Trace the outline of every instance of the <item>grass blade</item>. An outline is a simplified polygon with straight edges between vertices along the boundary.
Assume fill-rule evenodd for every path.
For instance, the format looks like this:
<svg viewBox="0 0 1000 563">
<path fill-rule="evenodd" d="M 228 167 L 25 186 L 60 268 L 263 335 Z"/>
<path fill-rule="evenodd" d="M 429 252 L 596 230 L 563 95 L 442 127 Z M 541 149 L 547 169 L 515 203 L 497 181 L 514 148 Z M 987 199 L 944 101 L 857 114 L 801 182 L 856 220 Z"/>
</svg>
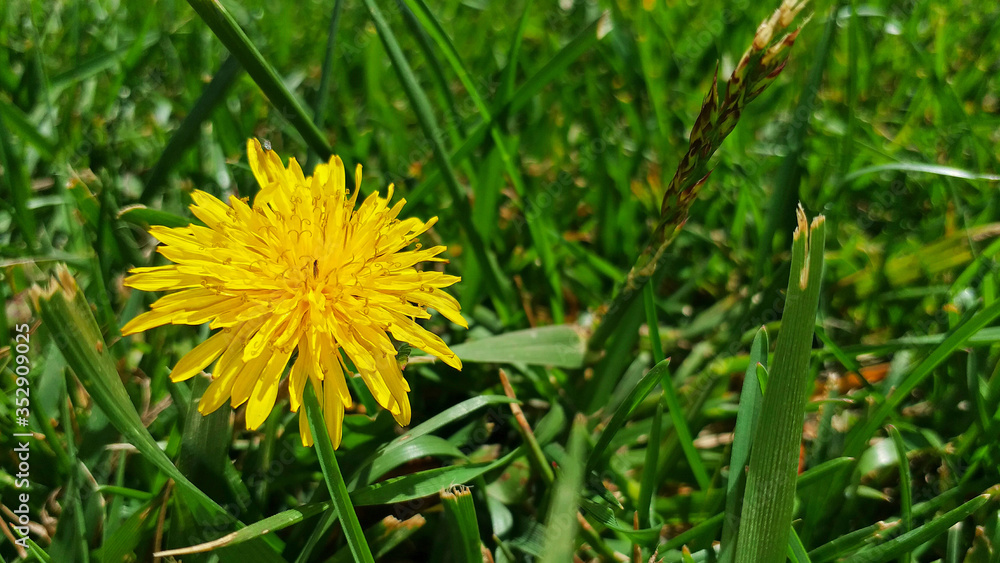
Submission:
<svg viewBox="0 0 1000 563">
<path fill-rule="evenodd" d="M 448 525 L 452 533 L 452 545 L 450 550 L 455 556 L 455 561 L 469 563 L 481 563 L 483 559 L 475 508 L 470 489 L 463 485 L 457 485 L 441 492 L 440 496 Z"/>
<path fill-rule="evenodd" d="M 432 144 L 435 159 L 442 173 L 453 204 L 457 208 L 456 215 L 472 247 L 473 252 L 486 277 L 486 283 L 496 297 L 512 298 L 510 282 L 501 274 L 494 255 L 486 246 L 471 220 L 472 214 L 468 198 L 458 181 L 454 169 L 442 143 L 443 135 L 432 112 L 428 98 L 419 85 L 391 29 L 374 0 L 365 0 L 378 34 L 408 97 L 413 105 L 422 129 Z"/>
<path fill-rule="evenodd" d="M 322 470 L 333 504 L 341 521 L 347 541 L 356 560 L 368 563 L 375 562 L 365 538 L 346 487 L 331 441 L 326 429 L 326 425 L 312 385 L 307 385 L 303 395 L 310 430 L 312 434 Z"/>
<path fill-rule="evenodd" d="M 239 62 L 274 106 L 292 125 L 301 134 L 307 145 L 324 159 L 332 155 L 332 148 L 325 137 L 307 115 L 301 104 L 288 89 L 273 67 L 268 63 L 225 7 L 219 2 L 208 0 L 188 0 L 188 2 L 223 44 Z"/>
<path fill-rule="evenodd" d="M 736 560 L 764 563 L 781 563 L 785 560 L 794 500 L 804 410 L 809 379 L 809 362 L 823 267 L 823 252 L 825 240 L 825 219 L 818 215 L 809 226 L 801 208 L 797 212 L 799 226 L 793 236 L 792 265 L 780 332 L 775 352 L 774 365 L 769 376 L 768 389 L 763 397 L 760 416 L 768 426 L 759 428 L 750 457 L 750 465 L 736 554 Z"/>
<path fill-rule="evenodd" d="M 869 440 L 893 412 L 910 394 L 917 386 L 954 352 L 963 346 L 971 337 L 991 323 L 1000 316 L 1000 299 L 977 313 L 964 323 L 955 328 L 910 374 L 906 375 L 904 380 L 866 420 L 852 429 L 848 436 L 844 455 L 857 458 L 867 446 Z"/>
<path fill-rule="evenodd" d="M 284 511 L 263 519 L 237 531 L 226 535 L 216 540 L 188 547 L 162 551 L 154 553 L 154 557 L 171 557 L 206 552 L 243 543 L 298 523 L 332 507 L 332 502 L 328 501 L 305 505 Z"/>
<path fill-rule="evenodd" d="M 635 386 L 615 412 L 605 426 L 598 441 L 590 455 L 585 468 L 588 475 L 603 459 L 606 450 L 617 432 L 625 423 L 639 404 L 662 379 L 667 370 L 670 360 L 668 358 L 655 365 Z"/>
<path fill-rule="evenodd" d="M 575 549 L 578 510 L 584 475 L 583 468 L 583 458 L 585 454 L 586 438 L 586 421 L 582 415 L 578 415 L 571 430 L 567 451 L 560 473 L 556 481 L 552 500 L 546 521 L 545 538 L 542 563 L 560 563 L 571 560 Z"/>
<path fill-rule="evenodd" d="M 758 365 L 766 367 L 769 347 L 767 332 L 762 326 L 755 336 L 751 347 L 750 358 L 744 379 L 740 397 L 733 443 L 729 465 L 729 473 L 727 482 L 725 514 L 719 559 L 719 563 L 733 563 L 735 559 L 736 543 L 746 484 L 746 475 L 745 468 L 749 460 L 759 416 L 762 391 L 756 374 Z"/>
<path fill-rule="evenodd" d="M 915 529 L 883 543 L 864 549 L 845 560 L 850 563 L 880 563 L 893 560 L 906 553 L 946 532 L 950 527 L 971 515 L 993 497 L 994 493 L 987 492 L 938 517 Z"/>
<path fill-rule="evenodd" d="M 56 344 L 86 390 L 112 423 L 147 460 L 158 468 L 194 499 L 207 513 L 209 518 L 219 519 L 223 522 L 236 522 L 232 516 L 191 482 L 170 460 L 145 428 L 119 376 L 113 359 L 104 341 L 90 306 L 76 282 L 64 266 L 59 266 L 55 277 L 46 290 L 34 285 L 31 290 L 32 301 Z"/>
</svg>

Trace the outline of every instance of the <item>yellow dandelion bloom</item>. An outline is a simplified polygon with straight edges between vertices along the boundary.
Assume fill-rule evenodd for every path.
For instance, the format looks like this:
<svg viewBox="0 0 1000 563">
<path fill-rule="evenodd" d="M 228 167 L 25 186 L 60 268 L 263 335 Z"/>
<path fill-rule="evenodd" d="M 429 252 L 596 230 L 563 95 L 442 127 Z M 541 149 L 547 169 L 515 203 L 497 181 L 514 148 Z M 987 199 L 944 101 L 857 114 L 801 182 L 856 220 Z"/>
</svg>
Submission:
<svg viewBox="0 0 1000 563">
<path fill-rule="evenodd" d="M 441 289 L 461 280 L 456 276 L 414 268 L 420 262 L 439 261 L 445 246 L 422 249 L 416 239 L 437 221 L 397 218 L 406 200 L 389 205 L 394 189 L 390 184 L 386 199 L 373 192 L 355 209 L 363 170 L 357 166 L 355 191 L 347 198 L 344 167 L 338 156 L 316 167 L 313 176 L 305 177 L 294 157 L 285 168 L 276 153 L 248 140 L 249 164 L 261 187 L 252 206 L 233 195 L 227 204 L 202 191 L 193 192 L 191 210 L 204 224 L 177 228 L 154 226 L 149 232 L 162 243 L 157 250 L 174 264 L 132 269 L 124 285 L 144 291 L 171 291 L 121 329 L 125 336 L 167 324 L 199 325 L 208 322 L 217 332 L 178 361 L 170 376 L 175 381 L 187 380 L 214 363 L 213 380 L 198 405 L 203 415 L 217 410 L 228 397 L 233 408 L 245 403 L 247 429 L 258 429 L 273 408 L 282 374 L 297 352 L 287 378 L 292 412 L 299 411 L 299 427 L 304 446 L 313 443 L 301 399 L 307 380 L 313 385 L 335 448 L 340 444 L 344 411 L 353 404 L 346 382 L 349 359 L 378 403 L 391 412 L 400 425 L 408 424 L 411 416 L 407 384 L 396 361 L 397 350 L 389 336 L 434 355 L 457 370 L 462 363 L 440 338 L 421 327 L 415 320 L 428 318 L 431 307 L 453 322 L 467 328 L 457 301 Z"/>
</svg>

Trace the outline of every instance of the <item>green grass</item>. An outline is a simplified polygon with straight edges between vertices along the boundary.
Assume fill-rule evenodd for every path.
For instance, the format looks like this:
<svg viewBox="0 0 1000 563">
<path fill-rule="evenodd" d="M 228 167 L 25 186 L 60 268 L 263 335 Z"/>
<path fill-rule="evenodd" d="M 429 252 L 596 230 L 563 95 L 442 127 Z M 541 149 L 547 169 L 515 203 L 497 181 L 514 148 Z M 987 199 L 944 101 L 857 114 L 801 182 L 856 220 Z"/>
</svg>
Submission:
<svg viewBox="0 0 1000 563">
<path fill-rule="evenodd" d="M 0 561 L 149 561 L 155 552 L 193 548 L 183 561 L 352 561 L 469 561 L 485 549 L 497 562 L 632 557 L 699 561 L 742 560 L 737 541 L 760 479 L 777 480 L 784 499 L 794 497 L 790 520 L 765 525 L 769 553 L 799 561 L 994 561 L 1000 551 L 1000 509 L 994 500 L 1000 477 L 1000 343 L 997 254 L 1000 248 L 1000 8 L 984 2 L 814 2 L 781 74 L 745 111 L 707 165 L 712 170 L 647 286 L 638 286 L 592 338 L 663 217 L 660 207 L 716 72 L 722 87 L 774 3 L 594 2 L 305 2 L 140 2 L 14 0 L 0 3 L 0 269 L 3 295 L 0 378 L 0 504 L 19 507 L 16 446 L 30 440 L 30 541 L 22 549 L 0 534 Z M 259 431 L 244 431 L 241 410 L 223 409 L 203 418 L 194 407 L 206 381 L 169 382 L 172 365 L 210 334 L 208 327 L 169 326 L 122 339 L 119 329 L 155 298 L 121 286 L 128 268 L 157 263 L 147 226 L 188 224 L 191 189 L 252 197 L 258 189 L 243 153 L 249 136 L 268 140 L 280 156 L 311 164 L 338 153 L 350 172 L 363 163 L 366 194 L 394 182 L 407 216 L 440 219 L 423 244 L 445 244 L 468 332 L 434 316 L 428 323 L 466 362 L 461 373 L 412 352 L 405 374 L 411 387 L 412 425 L 401 430 L 360 385 L 338 451 L 302 447 L 286 393 Z M 780 343 L 797 202 L 828 225 L 814 337 L 811 312 L 795 312 L 796 385 L 784 387 Z M 17 437 L 18 355 L 15 326 L 29 325 L 31 438 Z M 754 457 L 790 459 L 802 417 L 800 471 L 754 476 Z M 64 264 L 80 292 L 43 290 Z M 497 372 L 503 367 L 521 410 L 512 410 Z M 767 396 L 785 388 L 805 390 L 806 397 Z"/>
</svg>

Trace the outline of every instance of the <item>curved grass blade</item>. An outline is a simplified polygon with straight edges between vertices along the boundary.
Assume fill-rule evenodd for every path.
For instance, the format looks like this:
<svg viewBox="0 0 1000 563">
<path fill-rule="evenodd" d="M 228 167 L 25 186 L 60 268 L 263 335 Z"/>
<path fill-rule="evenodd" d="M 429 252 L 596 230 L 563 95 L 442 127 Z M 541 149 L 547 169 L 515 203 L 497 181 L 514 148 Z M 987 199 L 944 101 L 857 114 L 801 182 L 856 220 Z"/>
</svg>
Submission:
<svg viewBox="0 0 1000 563">
<path fill-rule="evenodd" d="M 864 549 L 845 560 L 850 563 L 881 563 L 893 560 L 906 553 L 946 532 L 950 527 L 968 517 L 981 507 L 993 497 L 994 493 L 987 492 L 938 517 L 911 531 L 883 543 Z"/>
<path fill-rule="evenodd" d="M 844 455 L 857 458 L 867 446 L 869 440 L 885 421 L 919 384 L 954 352 L 964 345 L 973 336 L 1000 316 L 1000 300 L 997 300 L 957 327 L 927 356 L 879 406 L 863 423 L 856 426 L 848 435 Z"/>
<path fill-rule="evenodd" d="M 206 552 L 226 547 L 234 546 L 282 529 L 300 522 L 332 507 L 332 500 L 304 505 L 275 514 L 215 540 L 188 547 L 166 550 L 154 553 L 154 557 L 171 557 Z"/>
<path fill-rule="evenodd" d="M 729 465 L 729 473 L 727 481 L 725 514 L 719 559 L 719 563 L 733 563 L 735 559 L 735 541 L 738 534 L 740 517 L 742 510 L 746 481 L 745 468 L 749 460 L 760 412 L 762 392 L 756 373 L 758 364 L 766 367 L 769 347 L 767 332 L 762 326 L 755 335 L 751 348 L 749 362 L 744 377 L 740 398 Z"/>
<path fill-rule="evenodd" d="M 307 115 L 301 104 L 288 89 L 275 70 L 264 58 L 237 23 L 231 14 L 218 2 L 211 0 L 188 0 L 188 2 L 223 44 L 239 62 L 274 106 L 302 136 L 308 146 L 324 160 L 332 155 L 332 148 L 324 136 Z"/>
</svg>

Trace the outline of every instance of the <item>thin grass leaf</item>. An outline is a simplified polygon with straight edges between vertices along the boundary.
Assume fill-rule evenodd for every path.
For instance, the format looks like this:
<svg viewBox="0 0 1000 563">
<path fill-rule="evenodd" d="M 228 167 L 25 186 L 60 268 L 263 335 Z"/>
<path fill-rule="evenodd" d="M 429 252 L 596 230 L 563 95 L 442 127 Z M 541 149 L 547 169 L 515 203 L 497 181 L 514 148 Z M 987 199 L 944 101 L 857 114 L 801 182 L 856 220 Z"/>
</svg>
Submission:
<svg viewBox="0 0 1000 563">
<path fill-rule="evenodd" d="M 993 493 L 987 493 L 979 496 L 909 532 L 880 544 L 866 548 L 846 559 L 847 563 L 881 563 L 893 560 L 906 553 L 946 532 L 950 527 L 970 516 L 993 497 Z"/>
<path fill-rule="evenodd" d="M 788 551 L 789 559 L 794 563 L 811 563 L 809 556 L 802 542 L 794 528 L 790 528 Z"/>
<path fill-rule="evenodd" d="M 452 351 L 465 362 L 541 365 L 554 367 L 575 368 L 582 367 L 584 360 L 584 339 L 579 328 L 569 325 L 554 325 L 544 327 L 507 332 L 503 334 L 471 341 L 451 347 Z"/>
<path fill-rule="evenodd" d="M 146 459 L 175 481 L 176 485 L 187 492 L 206 513 L 206 518 L 214 518 L 227 523 L 235 523 L 235 519 L 177 469 L 145 428 L 119 376 L 113 360 L 104 341 L 89 304 L 66 268 L 60 265 L 48 288 L 43 289 L 35 285 L 31 290 L 31 297 L 35 308 L 69 366 L 73 369 L 80 382 L 111 422 Z"/>
<path fill-rule="evenodd" d="M 56 142 L 43 135 L 37 126 L 31 123 L 29 117 L 10 101 L 0 98 L 0 119 L 3 123 L 11 132 L 19 137 L 22 141 L 36 150 L 41 158 L 45 160 L 53 160 L 57 149 Z"/>
<path fill-rule="evenodd" d="M 191 219 L 186 218 L 169 212 L 156 209 L 152 209 L 141 205 L 136 205 L 121 210 L 116 216 L 123 221 L 146 230 L 151 226 L 158 225 L 169 227 L 186 227 L 192 223 Z"/>
<path fill-rule="evenodd" d="M 492 470 L 505 466 L 522 454 L 521 449 L 516 449 L 505 456 L 492 462 L 487 462 L 437 468 L 385 480 L 356 490 L 351 493 L 351 498 L 356 506 L 363 506 L 398 503 L 435 494 L 447 487 L 466 483 Z"/>
<path fill-rule="evenodd" d="M 342 523 L 347 541 L 356 560 L 368 563 L 375 562 L 365 538 L 346 487 L 331 441 L 326 429 L 326 424 L 312 385 L 306 385 L 303 395 L 303 405 L 307 410 L 308 421 L 323 474 L 332 499 L 332 503 Z"/>
<path fill-rule="evenodd" d="M 1000 175 L 979 173 L 948 166 L 914 162 L 898 162 L 888 164 L 871 166 L 858 169 L 848 174 L 842 178 L 841 183 L 845 184 L 867 175 L 887 171 L 896 171 L 924 173 L 947 177 L 970 180 L 1000 181 Z"/>
<path fill-rule="evenodd" d="M 896 451 L 899 470 L 901 510 L 902 514 L 903 532 L 909 532 L 912 528 L 912 506 L 913 502 L 911 484 L 911 476 L 906 446 L 901 435 L 896 427 L 892 425 L 888 425 L 887 429 Z"/>
<path fill-rule="evenodd" d="M 233 17 L 220 2 L 209 0 L 188 0 L 189 3 L 222 43 L 239 62 L 273 105 L 302 136 L 308 146 L 325 160 L 333 154 L 332 148 L 325 137 L 307 115 L 301 104 L 288 89 L 273 67 L 264 58 L 237 23 Z"/>
<path fill-rule="evenodd" d="M 514 92 L 510 98 L 492 109 L 493 121 L 483 121 L 471 131 L 463 144 L 451 154 L 449 160 L 454 167 L 465 161 L 481 143 L 487 133 L 497 120 L 504 116 L 513 114 L 551 82 L 563 74 L 568 66 L 599 41 L 597 31 L 606 16 L 602 16 L 595 19 L 582 30 L 537 72 L 530 77 Z M 416 201 L 427 190 L 441 181 L 441 171 L 431 175 L 413 190 L 412 200 Z"/>
<path fill-rule="evenodd" d="M 791 272 L 782 320 L 782 329 L 776 345 L 774 364 L 769 377 L 769 387 L 764 393 L 759 418 L 767 423 L 758 429 L 751 452 L 747 486 L 737 543 L 736 560 L 764 563 L 782 563 L 785 559 L 793 507 L 809 370 L 810 351 L 822 277 L 826 224 L 822 215 L 815 218 L 809 226 L 803 210 L 797 212 L 799 226 L 793 237 Z"/>
<path fill-rule="evenodd" d="M 668 358 L 655 365 L 635 386 L 605 425 L 597 442 L 587 461 L 585 473 L 589 475 L 604 459 L 606 451 L 615 435 L 625 423 L 640 403 L 662 379 L 668 368 L 670 360 Z"/>
<path fill-rule="evenodd" d="M 154 557 L 172 557 L 207 552 L 222 548 L 234 546 L 266 535 L 303 521 L 319 513 L 330 509 L 333 505 L 332 501 L 304 505 L 281 512 L 253 523 L 237 531 L 228 534 L 215 540 L 188 547 L 165 550 L 154 553 Z"/>
<path fill-rule="evenodd" d="M 473 563 L 482 563 L 483 559 L 475 507 L 470 489 L 463 485 L 458 485 L 445 490 L 441 491 L 440 496 L 448 526 L 452 532 L 449 551 L 458 562 Z"/>
<path fill-rule="evenodd" d="M 762 326 L 757 332 L 751 346 L 749 363 L 745 374 L 739 402 L 733 444 L 730 455 L 729 468 L 726 490 L 725 518 L 723 528 L 719 558 L 719 563 L 734 563 L 736 544 L 746 485 L 746 475 L 745 468 L 749 460 L 760 412 L 762 393 L 756 374 L 756 366 L 766 366 L 769 348 L 767 332 Z"/>
<path fill-rule="evenodd" d="M 971 338 L 1000 316 L 1000 301 L 995 301 L 949 333 L 939 345 L 910 373 L 906 375 L 903 381 L 879 406 L 863 423 L 858 425 L 849 433 L 844 451 L 847 456 L 858 457 L 867 446 L 869 440 L 891 415 L 900 404 L 909 397 L 911 392 L 942 363 Z"/>
<path fill-rule="evenodd" d="M 586 445 L 586 419 L 581 415 L 577 415 L 570 433 L 567 453 L 561 465 L 561 470 L 556 481 L 552 500 L 545 523 L 545 539 L 542 557 L 540 559 L 542 563 L 561 563 L 571 560 L 575 550 L 578 510 L 584 477 L 583 462 Z"/>
<path fill-rule="evenodd" d="M 507 297 L 513 296 L 509 281 L 500 271 L 494 254 L 488 249 L 471 220 L 472 214 L 468 198 L 458 181 L 454 169 L 442 142 L 443 137 L 426 96 L 415 77 L 391 29 L 374 0 L 365 0 L 380 39 L 388 55 L 408 97 L 412 103 L 423 131 L 432 144 L 435 160 L 441 170 L 453 204 L 456 208 L 456 215 L 469 241 L 478 264 L 485 276 L 486 283 L 495 296 L 510 301 Z"/>
<path fill-rule="evenodd" d="M 33 210 L 29 206 L 29 202 L 32 196 L 31 185 L 20 154 L 14 147 L 13 140 L 5 125 L 5 119 L 0 114 L 0 164 L 4 172 L 0 176 L 1 185 L 13 204 L 14 218 L 23 239 L 32 251 L 37 247 L 37 227 Z"/>
</svg>

